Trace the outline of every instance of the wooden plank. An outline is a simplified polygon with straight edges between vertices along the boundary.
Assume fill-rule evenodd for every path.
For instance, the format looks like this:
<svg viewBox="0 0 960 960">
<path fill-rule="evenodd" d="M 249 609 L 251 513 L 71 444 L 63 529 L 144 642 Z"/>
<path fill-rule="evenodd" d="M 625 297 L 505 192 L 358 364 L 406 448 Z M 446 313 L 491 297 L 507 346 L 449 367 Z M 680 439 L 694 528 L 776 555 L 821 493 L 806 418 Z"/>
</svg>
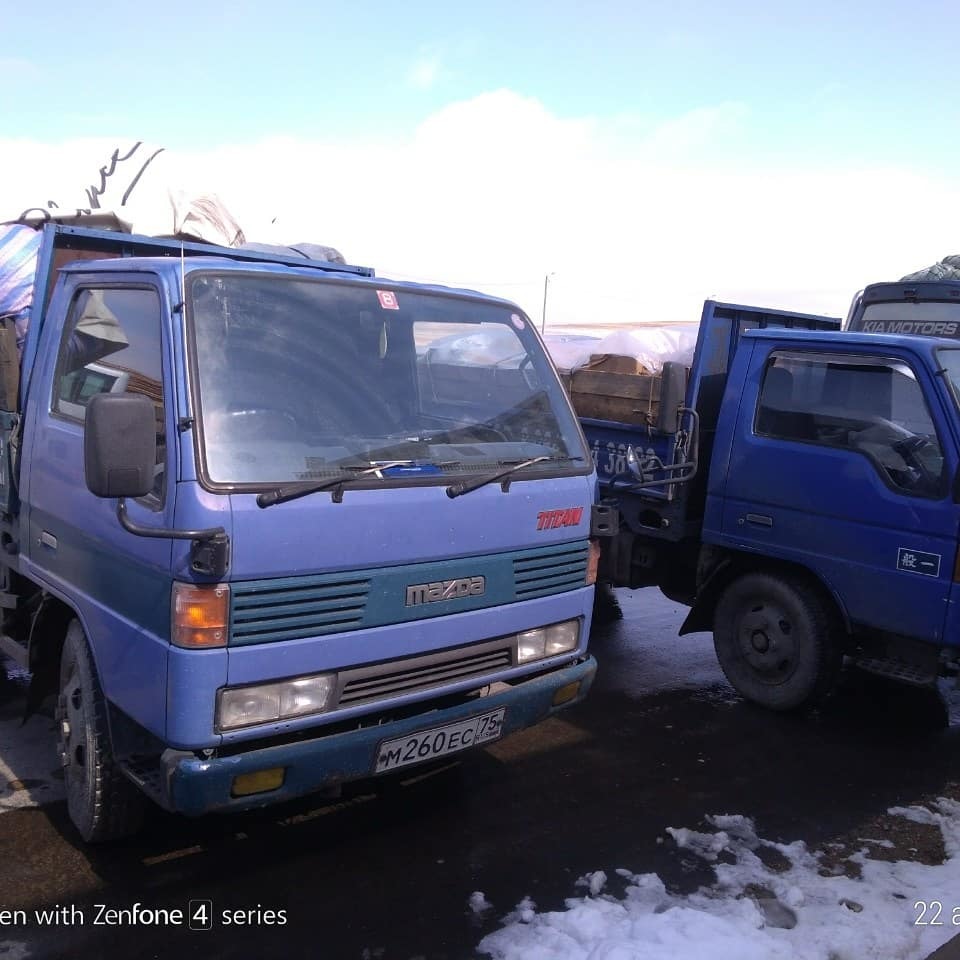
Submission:
<svg viewBox="0 0 960 960">
<path fill-rule="evenodd" d="M 660 376 L 622 374 L 596 371 L 578 370 L 572 374 L 570 390 L 574 393 L 582 393 L 645 401 L 660 398 Z"/>
<path fill-rule="evenodd" d="M 659 408 L 659 401 L 653 401 L 648 408 L 646 403 L 641 405 L 638 401 L 625 398 L 573 393 L 571 397 L 575 412 L 581 417 L 608 420 L 630 424 L 643 425 L 656 419 Z"/>
</svg>

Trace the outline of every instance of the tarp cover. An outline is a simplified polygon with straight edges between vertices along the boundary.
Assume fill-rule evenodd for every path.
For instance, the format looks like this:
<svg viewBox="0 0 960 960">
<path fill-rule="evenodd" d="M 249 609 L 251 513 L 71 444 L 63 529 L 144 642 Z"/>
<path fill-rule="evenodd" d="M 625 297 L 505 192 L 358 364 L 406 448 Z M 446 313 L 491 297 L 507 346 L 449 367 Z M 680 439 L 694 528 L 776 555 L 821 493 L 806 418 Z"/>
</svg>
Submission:
<svg viewBox="0 0 960 960">
<path fill-rule="evenodd" d="M 311 260 L 322 260 L 342 264 L 346 263 L 342 254 L 335 248 L 323 245 L 310 243 L 299 243 L 287 246 L 250 242 L 242 244 L 242 249 L 290 257 L 295 257 L 299 256 Z"/>
<path fill-rule="evenodd" d="M 567 338 L 563 341 L 552 343 L 547 336 L 547 345 L 556 365 L 562 370 L 573 371 L 588 364 L 592 355 L 612 355 L 632 358 L 652 373 L 659 374 L 664 362 L 671 361 L 691 366 L 699 328 L 698 323 L 663 325 L 639 325 L 617 330 L 597 339 Z"/>
<path fill-rule="evenodd" d="M 14 325 L 17 345 L 21 345 L 26 335 L 32 302 L 34 281 L 41 236 L 39 232 L 28 226 L 17 224 L 0 224 L 0 323 Z"/>
<path fill-rule="evenodd" d="M 175 154 L 158 145 L 138 141 L 116 147 L 98 169 L 77 169 L 76 174 L 66 170 L 60 182 L 71 185 L 59 196 L 24 198 L 24 207 L 17 211 L 9 211 L 7 219 L 35 223 L 52 220 L 81 225 L 89 215 L 114 215 L 118 228 L 149 236 L 194 239 L 226 246 L 239 246 L 246 241 L 243 231 L 217 195 L 190 182 L 190 177 Z"/>
<path fill-rule="evenodd" d="M 28 324 L 41 234 L 36 228 L 47 222 L 206 242 L 223 246 L 344 263 L 343 254 L 331 247 L 303 242 L 290 247 L 248 243 L 243 230 L 217 195 L 190 185 L 182 161 L 163 147 L 139 141 L 115 147 L 99 169 L 78 168 L 75 173 L 67 170 L 60 182 L 67 185 L 61 195 L 25 198 L 23 207 L 0 214 L 0 322 L 12 320 L 16 325 L 18 344 L 23 342 Z"/>
<path fill-rule="evenodd" d="M 31 306 L 33 283 L 41 237 L 37 231 L 30 227 L 17 224 L 0 224 L 0 317 L 15 317 Z"/>
<path fill-rule="evenodd" d="M 930 281 L 945 280 L 960 280 L 960 255 L 951 255 L 944 258 L 939 262 L 928 267 L 905 276 L 901 278 L 902 282 L 932 280 Z"/>
</svg>

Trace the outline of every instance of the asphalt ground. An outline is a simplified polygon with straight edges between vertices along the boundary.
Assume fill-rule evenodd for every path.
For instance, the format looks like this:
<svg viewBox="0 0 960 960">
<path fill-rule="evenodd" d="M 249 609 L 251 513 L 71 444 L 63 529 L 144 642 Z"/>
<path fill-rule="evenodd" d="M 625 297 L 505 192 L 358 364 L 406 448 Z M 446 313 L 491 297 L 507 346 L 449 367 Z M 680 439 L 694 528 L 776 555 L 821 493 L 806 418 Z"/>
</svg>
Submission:
<svg viewBox="0 0 960 960">
<path fill-rule="evenodd" d="M 476 944 L 523 898 L 530 895 L 541 910 L 560 909 L 581 875 L 603 869 L 611 878 L 610 893 L 623 892 L 613 871 L 656 872 L 675 893 L 689 892 L 713 880 L 712 867 L 676 848 L 665 831 L 670 825 L 703 829 L 708 814 L 739 813 L 754 818 L 761 837 L 842 851 L 845 840 L 886 832 L 907 855 L 935 862 L 944 852 L 931 835 L 898 835 L 887 808 L 960 794 L 960 698 L 955 693 L 903 687 L 851 672 L 837 697 L 817 712 L 781 717 L 740 702 L 721 676 L 708 635 L 675 636 L 682 610 L 651 590 L 619 594 L 625 618 L 597 626 L 591 643 L 601 668 L 589 700 L 545 723 L 434 771 L 354 787 L 337 802 L 313 798 L 253 813 L 190 820 L 154 811 L 141 837 L 112 847 L 85 848 L 67 818 L 53 745 L 52 718 L 41 715 L 20 728 L 24 688 L 16 675 L 0 687 L 0 807 L 23 804 L 0 814 L 0 960 L 64 957 L 190 958 L 309 957 L 313 960 L 462 960 L 476 956 Z M 189 910 L 190 901 L 209 901 L 212 930 L 195 930 L 163 923 L 104 927 L 108 909 Z M 45 923 L 4 921 L 3 910 L 55 910 Z M 495 908 L 479 916 L 467 906 L 472 892 L 481 890 Z M 960 960 L 960 942 L 954 941 L 935 960 Z M 930 890 L 930 899 L 960 900 L 960 891 Z"/>
</svg>

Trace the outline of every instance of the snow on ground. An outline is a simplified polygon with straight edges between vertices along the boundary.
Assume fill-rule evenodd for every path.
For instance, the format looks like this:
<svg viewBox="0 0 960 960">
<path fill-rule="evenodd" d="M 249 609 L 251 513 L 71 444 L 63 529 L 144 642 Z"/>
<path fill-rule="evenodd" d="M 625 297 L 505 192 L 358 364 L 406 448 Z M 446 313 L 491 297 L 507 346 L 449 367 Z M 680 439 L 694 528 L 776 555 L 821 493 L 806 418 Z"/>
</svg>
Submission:
<svg viewBox="0 0 960 960">
<path fill-rule="evenodd" d="M 826 868 L 822 854 L 809 850 L 802 841 L 782 845 L 760 838 L 751 819 L 741 816 L 708 817 L 712 829 L 706 833 L 678 827 L 668 830 L 678 848 L 712 863 L 716 872 L 716 882 L 689 895 L 670 894 L 656 874 L 635 874 L 623 869 L 616 871 L 628 883 L 623 898 L 604 893 L 608 878 L 602 870 L 587 875 L 576 882 L 587 894 L 566 900 L 566 910 L 539 914 L 528 897 L 504 918 L 504 926 L 484 938 L 478 949 L 500 960 L 722 960 L 920 960 L 960 932 L 960 803 L 943 797 L 926 807 L 893 808 L 888 813 L 940 828 L 947 861 L 935 866 L 904 860 L 889 862 L 870 859 L 867 845 L 848 859 L 859 866 L 857 879 Z M 941 926 L 925 924 L 936 912 L 933 901 L 942 903 Z"/>
</svg>

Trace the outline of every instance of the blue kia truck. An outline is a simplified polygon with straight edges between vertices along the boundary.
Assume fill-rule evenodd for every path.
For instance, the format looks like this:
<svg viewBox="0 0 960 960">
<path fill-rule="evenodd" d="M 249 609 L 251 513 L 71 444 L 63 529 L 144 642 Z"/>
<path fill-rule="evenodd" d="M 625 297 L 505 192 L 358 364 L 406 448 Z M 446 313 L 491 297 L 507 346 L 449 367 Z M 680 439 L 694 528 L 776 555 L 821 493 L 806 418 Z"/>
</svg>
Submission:
<svg viewBox="0 0 960 960">
<path fill-rule="evenodd" d="M 691 608 L 680 632 L 712 630 L 719 663 L 740 695 L 768 708 L 784 710 L 815 702 L 832 689 L 845 657 L 870 671 L 922 685 L 957 672 L 960 661 L 960 343 L 945 336 L 960 329 L 960 284 L 931 304 L 917 304 L 917 284 L 910 296 L 882 297 L 877 287 L 868 288 L 855 304 L 844 330 L 836 319 L 706 301 L 691 367 L 667 363 L 660 378 L 607 376 L 581 385 L 616 401 L 619 419 L 581 418 L 599 473 L 602 497 L 620 510 L 620 530 L 603 544 L 600 580 L 628 587 L 652 585 Z M 573 400 L 583 414 L 583 395 Z"/>
<path fill-rule="evenodd" d="M 435 760 L 533 725 L 585 697 L 596 669 L 587 647 L 597 558 L 596 474 L 580 428 L 535 328 L 516 305 L 474 293 L 379 279 L 369 269 L 52 224 L 42 226 L 33 306 L 18 363 L 4 362 L 0 502 L 2 651 L 31 672 L 30 702 L 54 695 L 69 814 L 83 838 L 94 843 L 128 834 L 138 827 L 144 796 L 185 815 L 263 805 Z M 448 343 L 491 336 L 511 339 L 517 361 L 507 369 L 484 361 L 484 354 L 451 355 Z M 18 355 L 13 324 L 5 324 L 0 359 Z"/>
</svg>

